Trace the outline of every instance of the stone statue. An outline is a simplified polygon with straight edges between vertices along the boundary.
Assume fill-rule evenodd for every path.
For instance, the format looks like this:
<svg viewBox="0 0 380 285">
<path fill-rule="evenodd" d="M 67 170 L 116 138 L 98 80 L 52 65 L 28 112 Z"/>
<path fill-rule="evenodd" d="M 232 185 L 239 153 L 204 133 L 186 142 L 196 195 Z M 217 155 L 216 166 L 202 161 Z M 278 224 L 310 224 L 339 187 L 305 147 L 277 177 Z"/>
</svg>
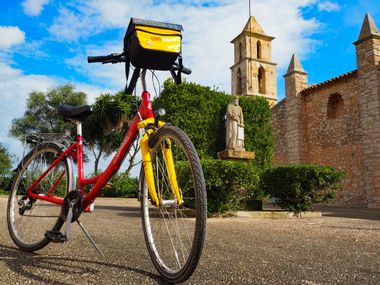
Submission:
<svg viewBox="0 0 380 285">
<path fill-rule="evenodd" d="M 226 146 L 227 150 L 245 151 L 244 146 L 244 122 L 242 109 L 239 105 L 239 100 L 238 96 L 233 96 L 230 104 L 228 105 L 227 110 L 226 142 Z"/>
</svg>

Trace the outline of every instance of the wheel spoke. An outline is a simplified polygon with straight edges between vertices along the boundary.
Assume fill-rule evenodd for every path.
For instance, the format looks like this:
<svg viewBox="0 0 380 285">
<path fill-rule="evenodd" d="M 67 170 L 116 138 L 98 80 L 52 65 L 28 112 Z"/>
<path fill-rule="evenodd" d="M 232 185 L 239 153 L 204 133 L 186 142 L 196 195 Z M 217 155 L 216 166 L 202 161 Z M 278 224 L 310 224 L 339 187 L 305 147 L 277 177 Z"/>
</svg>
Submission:
<svg viewBox="0 0 380 285">
<path fill-rule="evenodd" d="M 185 134 L 175 127 L 166 127 L 156 133 L 158 137 L 152 151 L 152 163 L 157 195 L 160 202 L 160 206 L 155 206 L 150 203 L 148 189 L 142 172 L 141 176 L 142 180 L 141 184 L 142 202 L 142 214 L 145 238 L 153 262 L 156 268 L 168 282 L 184 282 L 192 273 L 199 259 L 203 246 L 206 214 L 204 210 L 206 205 L 205 194 L 200 195 L 196 193 L 205 190 L 203 176 L 197 176 L 202 170 L 194 148 Z M 167 147 L 169 141 L 173 158 L 176 173 L 178 188 L 181 194 L 182 204 L 178 204 L 174 191 L 173 185 L 168 173 L 167 164 L 164 153 L 164 147 Z"/>
<path fill-rule="evenodd" d="M 45 246 L 48 242 L 44 235 L 46 230 L 59 229 L 62 223 L 58 217 L 60 213 L 60 207 L 54 204 L 41 200 L 32 200 L 27 197 L 27 191 L 38 177 L 46 171 L 60 150 L 58 146 L 50 144 L 46 144 L 38 146 L 27 154 L 23 160 L 20 168 L 14 180 L 9 196 L 10 202 L 8 208 L 8 220 L 11 236 L 14 241 L 21 249 L 28 250 L 36 250 Z M 55 191 L 53 195 L 63 197 L 68 190 L 69 182 L 70 177 L 66 160 L 62 160 L 45 175 L 34 189 L 35 193 L 46 195 L 54 184 L 57 191 L 63 189 L 63 192 Z"/>
</svg>

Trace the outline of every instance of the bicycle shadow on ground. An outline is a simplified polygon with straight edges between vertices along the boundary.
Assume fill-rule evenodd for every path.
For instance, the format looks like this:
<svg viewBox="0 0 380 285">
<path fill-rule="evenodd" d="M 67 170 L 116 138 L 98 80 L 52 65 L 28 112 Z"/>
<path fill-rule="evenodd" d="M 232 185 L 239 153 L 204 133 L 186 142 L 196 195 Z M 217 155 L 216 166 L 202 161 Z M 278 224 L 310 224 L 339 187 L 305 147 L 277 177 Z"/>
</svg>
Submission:
<svg viewBox="0 0 380 285">
<path fill-rule="evenodd" d="M 128 217 L 136 217 L 141 218 L 141 209 L 140 207 L 128 206 L 115 206 L 95 205 L 95 211 L 100 210 L 118 211 L 117 215 Z"/>
<path fill-rule="evenodd" d="M 158 275 L 139 269 L 112 263 L 91 260 L 86 258 L 75 258 L 60 256 L 51 256 L 41 255 L 37 253 L 20 251 L 21 250 L 0 244 L 0 262 L 4 262 L 9 269 L 17 274 L 34 281 L 44 284 L 64 285 L 81 284 L 77 281 L 87 282 L 82 277 L 92 275 L 99 284 L 99 277 L 95 275 L 99 272 L 108 270 L 114 274 L 115 269 L 136 273 L 148 277 L 161 285 L 167 285 L 169 284 Z M 70 281 L 67 282 L 61 278 L 57 278 L 57 276 L 62 274 L 65 274 L 70 277 Z M 131 279 L 132 283 L 135 280 Z"/>
</svg>

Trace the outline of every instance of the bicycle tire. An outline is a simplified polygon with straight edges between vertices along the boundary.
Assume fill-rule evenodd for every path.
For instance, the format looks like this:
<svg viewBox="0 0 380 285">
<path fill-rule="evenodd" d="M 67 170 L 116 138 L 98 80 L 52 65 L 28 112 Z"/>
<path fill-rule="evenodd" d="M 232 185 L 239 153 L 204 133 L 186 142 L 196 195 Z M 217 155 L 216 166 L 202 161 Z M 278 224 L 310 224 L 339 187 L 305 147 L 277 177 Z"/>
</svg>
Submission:
<svg viewBox="0 0 380 285">
<path fill-rule="evenodd" d="M 15 244 L 21 249 L 25 251 L 35 251 L 41 249 L 46 246 L 49 242 L 44 235 L 47 230 L 59 231 L 64 222 L 59 216 L 61 211 L 61 206 L 41 200 L 33 200 L 27 197 L 26 192 L 38 176 L 46 170 L 51 163 L 61 152 L 61 147 L 54 143 L 42 143 L 31 150 L 23 159 L 18 167 L 17 172 L 14 178 L 9 195 L 7 209 L 7 222 L 10 235 Z M 64 158 L 41 180 L 37 188 L 37 193 L 46 194 L 47 187 L 58 181 L 55 189 L 62 192 L 53 194 L 56 196 L 63 197 L 69 192 L 71 175 L 67 158 Z M 60 178 L 55 179 L 55 175 L 59 175 Z"/>
<path fill-rule="evenodd" d="M 151 203 L 144 175 L 143 166 L 140 173 L 140 195 L 143 230 L 145 239 L 149 254 L 156 269 L 165 280 L 172 283 L 178 283 L 183 282 L 189 278 L 196 268 L 200 259 L 203 248 L 206 228 L 207 208 L 206 188 L 202 169 L 198 155 L 191 141 L 185 133 L 177 127 L 171 126 L 166 126 L 159 129 L 150 139 L 150 144 L 155 181 L 158 197 L 161 201 L 166 200 L 175 199 L 172 191 L 168 189 L 169 182 L 164 183 L 163 180 L 168 178 L 164 171 L 159 170 L 164 165 L 156 162 L 162 157 L 159 152 L 164 143 L 169 138 L 174 155 L 178 158 L 174 160 L 178 182 L 180 187 L 184 202 L 181 207 L 177 205 L 167 207 L 162 205 L 158 207 L 151 205 Z M 167 232 L 163 233 L 160 228 L 155 232 L 155 224 L 162 224 L 163 219 Z M 176 219 L 176 223 L 173 223 L 168 226 L 165 222 L 166 218 Z M 181 252 L 178 253 L 174 243 L 178 239 Z M 169 232 L 169 226 L 173 226 L 174 232 Z M 190 244 L 186 245 L 186 231 L 188 230 L 187 240 Z M 192 180 L 192 185 L 183 183 Z M 172 247 L 174 258 L 169 252 Z M 175 267 L 170 259 L 174 259 Z M 185 159 L 189 162 L 186 167 Z M 191 231 L 190 226 L 195 226 Z M 182 242 L 181 234 L 184 237 Z M 180 151 L 184 152 L 180 156 Z M 182 170 L 179 168 L 182 164 Z"/>
</svg>

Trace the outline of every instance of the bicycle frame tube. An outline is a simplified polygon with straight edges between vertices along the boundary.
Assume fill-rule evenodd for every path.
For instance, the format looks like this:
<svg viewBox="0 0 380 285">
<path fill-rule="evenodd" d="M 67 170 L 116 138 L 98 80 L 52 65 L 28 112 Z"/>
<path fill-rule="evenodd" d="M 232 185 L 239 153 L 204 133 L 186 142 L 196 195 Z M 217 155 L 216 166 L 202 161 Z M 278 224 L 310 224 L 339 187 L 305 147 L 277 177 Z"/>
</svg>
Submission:
<svg viewBox="0 0 380 285">
<path fill-rule="evenodd" d="M 63 202 L 63 198 L 54 196 L 53 193 L 59 182 L 65 173 L 61 174 L 48 191 L 47 195 L 34 193 L 33 190 L 46 175 L 62 160 L 69 156 L 76 158 L 78 162 L 78 187 L 84 197 L 83 204 L 85 210 L 95 199 L 100 190 L 104 187 L 109 180 L 119 169 L 131 146 L 137 135 L 139 129 L 144 128 L 148 125 L 154 123 L 154 119 L 150 94 L 145 90 L 142 95 L 142 100 L 137 114 L 130 125 L 129 129 L 115 155 L 105 170 L 105 171 L 94 177 L 88 178 L 84 178 L 83 149 L 83 139 L 81 135 L 78 135 L 74 144 L 64 151 L 32 185 L 28 190 L 28 194 L 31 198 L 43 200 L 61 205 Z M 148 142 L 148 131 L 143 136 L 140 143 L 141 148 L 144 172 L 149 192 L 156 206 L 158 206 L 160 202 L 157 196 L 153 172 L 151 157 Z M 171 142 L 168 140 L 168 147 L 164 149 L 164 156 L 165 162 L 168 172 L 171 188 L 175 197 L 179 205 L 182 204 L 182 198 L 178 187 L 171 147 Z M 93 185 L 86 197 L 85 193 L 85 185 Z M 159 127 L 165 123 L 159 122 Z"/>
<path fill-rule="evenodd" d="M 139 107 L 138 114 L 135 116 L 123 141 L 110 163 L 104 172 L 92 179 L 84 179 L 83 176 L 79 178 L 80 184 L 91 184 L 88 182 L 95 182 L 92 180 L 96 180 L 94 185 L 88 194 L 85 198 L 83 202 L 83 207 L 85 208 L 91 204 L 96 198 L 98 193 L 105 185 L 112 176 L 117 172 L 129 151 L 132 144 L 137 135 L 138 131 L 137 125 L 139 121 L 151 118 L 154 118 L 153 113 L 152 104 L 151 100 L 150 95 L 146 90 L 142 94 L 142 101 Z"/>
<path fill-rule="evenodd" d="M 122 143 L 111 161 L 105 170 L 105 171 L 94 177 L 90 178 L 84 178 L 83 151 L 83 139 L 81 135 L 78 135 L 74 144 L 64 151 L 32 185 L 28 190 L 28 196 L 34 199 L 38 199 L 48 201 L 60 205 L 64 202 L 62 198 L 51 195 L 54 190 L 55 184 L 48 191 L 49 195 L 38 194 L 31 192 L 47 174 L 63 159 L 68 156 L 72 156 L 78 160 L 78 187 L 85 196 L 84 187 L 86 185 L 93 185 L 87 196 L 84 197 L 83 204 L 83 208 L 86 209 L 95 199 L 100 190 L 104 187 L 111 177 L 117 172 L 129 151 L 132 144 L 138 133 L 138 128 L 137 126 L 140 121 L 148 119 L 154 119 L 151 99 L 149 94 L 146 90 L 142 94 L 142 100 L 137 113 L 129 127 L 128 131 L 124 138 Z"/>
<path fill-rule="evenodd" d="M 52 193 L 54 189 L 57 185 L 59 181 L 56 181 L 53 186 L 49 190 L 47 195 L 34 193 L 32 192 L 33 190 L 40 182 L 57 164 L 68 155 L 77 147 L 77 143 L 74 143 L 67 149 L 61 154 L 60 154 L 58 158 L 53 161 L 53 162 L 46 170 L 27 190 L 28 196 L 34 199 L 38 199 L 51 202 L 55 204 L 59 204 L 60 206 L 63 202 L 63 199 L 59 197 L 53 196 Z M 62 178 L 62 174 L 61 176 L 56 180 L 60 180 Z"/>
</svg>

